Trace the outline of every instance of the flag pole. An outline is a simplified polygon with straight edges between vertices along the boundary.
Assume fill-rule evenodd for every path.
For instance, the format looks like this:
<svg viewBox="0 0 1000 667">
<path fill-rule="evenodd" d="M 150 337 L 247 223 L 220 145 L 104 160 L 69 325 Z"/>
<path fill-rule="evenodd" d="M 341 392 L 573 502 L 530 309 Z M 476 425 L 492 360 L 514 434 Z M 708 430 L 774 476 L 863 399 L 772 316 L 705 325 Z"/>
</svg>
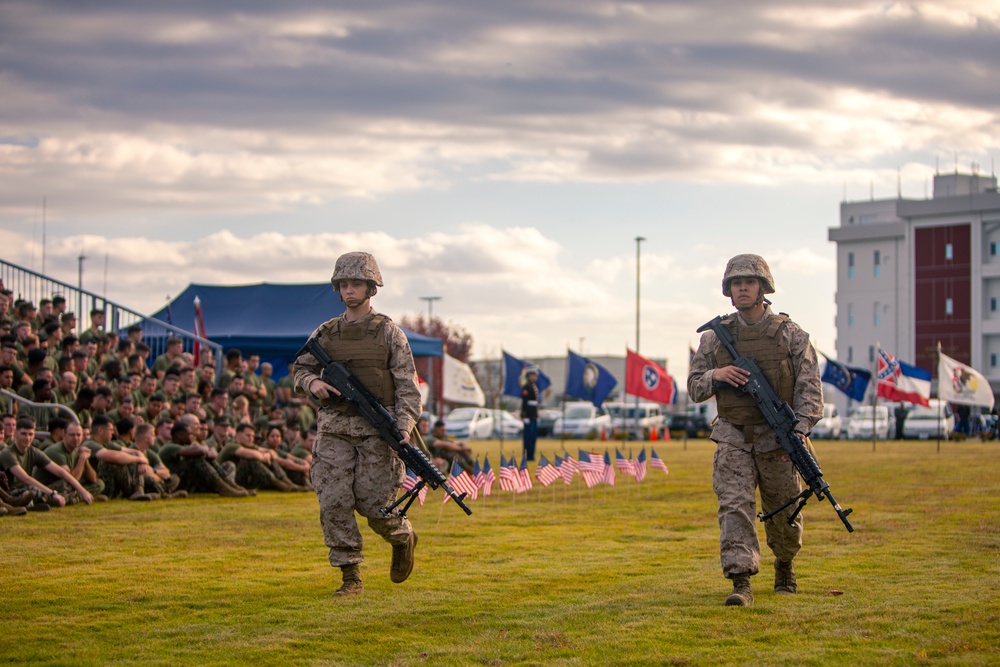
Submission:
<svg viewBox="0 0 1000 667">
<path fill-rule="evenodd" d="M 937 441 L 937 453 L 940 454 L 941 448 L 941 441 L 942 423 L 941 416 L 943 411 L 941 404 L 941 384 L 942 380 L 940 372 L 941 352 L 941 343 L 939 339 L 937 342 L 937 364 L 939 372 L 938 373 L 938 388 L 937 392 L 939 403 L 936 409 L 937 411 L 937 427 L 936 431 Z"/>
<path fill-rule="evenodd" d="M 878 385 L 879 383 L 877 371 L 878 365 L 878 359 L 880 358 L 881 350 L 880 341 L 877 341 L 876 348 L 876 353 L 874 362 L 873 375 L 875 378 L 875 383 L 872 406 L 872 450 L 874 454 L 876 451 L 876 442 L 877 438 L 876 427 L 876 419 L 878 392 Z"/>
</svg>

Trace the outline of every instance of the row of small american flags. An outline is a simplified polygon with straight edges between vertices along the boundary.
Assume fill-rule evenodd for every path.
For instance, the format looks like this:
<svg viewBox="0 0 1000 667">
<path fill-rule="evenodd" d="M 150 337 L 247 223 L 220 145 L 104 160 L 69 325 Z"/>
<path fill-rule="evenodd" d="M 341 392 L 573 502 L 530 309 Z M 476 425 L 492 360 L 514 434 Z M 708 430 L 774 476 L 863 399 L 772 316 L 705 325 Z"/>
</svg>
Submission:
<svg viewBox="0 0 1000 667">
<path fill-rule="evenodd" d="M 552 462 L 543 454 L 534 472 L 534 479 L 545 488 L 560 479 L 568 487 L 578 473 L 588 489 L 600 484 L 615 485 L 617 474 L 629 476 L 638 483 L 645 479 L 648 466 L 669 475 L 669 470 L 654 448 L 647 459 L 645 446 L 635 460 L 625 456 L 617 448 L 613 463 L 608 450 L 603 454 L 579 450 L 576 460 L 568 452 L 561 456 L 557 454 Z M 481 467 L 477 457 L 472 474 L 455 462 L 447 479 L 448 484 L 460 494 L 465 492 L 470 500 L 476 500 L 479 495 L 490 496 L 497 480 L 501 490 L 520 493 L 533 489 L 534 485 L 526 457 L 518 464 L 514 455 L 508 459 L 501 454 L 501 464 L 495 472 L 487 454 Z M 406 491 L 415 487 L 419 479 L 408 467 L 402 487 Z M 418 494 L 419 504 L 424 505 L 427 489 L 425 485 Z M 444 504 L 450 500 L 450 496 L 445 495 Z"/>
</svg>

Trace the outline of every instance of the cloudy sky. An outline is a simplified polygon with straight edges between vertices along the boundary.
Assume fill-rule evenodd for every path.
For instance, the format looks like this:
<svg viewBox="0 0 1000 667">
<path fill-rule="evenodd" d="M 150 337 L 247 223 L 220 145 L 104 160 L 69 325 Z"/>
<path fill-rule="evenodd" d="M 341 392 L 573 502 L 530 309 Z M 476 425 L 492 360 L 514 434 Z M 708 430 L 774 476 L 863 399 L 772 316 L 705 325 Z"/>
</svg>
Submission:
<svg viewBox="0 0 1000 667">
<path fill-rule="evenodd" d="M 474 357 L 495 356 L 502 347 L 519 356 L 562 355 L 568 346 L 585 354 L 620 354 L 635 344 L 636 236 L 641 236 L 641 353 L 668 359 L 673 373 L 686 373 L 686 351 L 700 323 L 730 308 L 719 289 L 724 262 L 736 252 L 756 252 L 769 259 L 778 284 L 774 304 L 802 324 L 823 351 L 834 352 L 835 253 L 826 231 L 837 224 L 842 199 L 926 196 L 933 172 L 978 163 L 988 172 L 1000 141 L 1000 89 L 994 72 L 1000 59 L 1000 4 L 985 1 L 893 2 L 806 1 L 590 2 L 585 0 L 354 2 L 99 2 L 0 1 L 0 255 L 11 262 L 42 269 L 42 202 L 45 198 L 46 270 L 75 284 L 78 254 L 86 253 L 84 287 L 102 293 L 107 256 L 107 297 L 151 313 L 190 283 L 316 282 L 326 280 L 339 253 L 363 248 L 377 255 L 387 284 L 374 305 L 394 317 L 427 311 L 422 296 L 441 296 L 433 312 L 464 327 L 475 336 Z"/>
</svg>

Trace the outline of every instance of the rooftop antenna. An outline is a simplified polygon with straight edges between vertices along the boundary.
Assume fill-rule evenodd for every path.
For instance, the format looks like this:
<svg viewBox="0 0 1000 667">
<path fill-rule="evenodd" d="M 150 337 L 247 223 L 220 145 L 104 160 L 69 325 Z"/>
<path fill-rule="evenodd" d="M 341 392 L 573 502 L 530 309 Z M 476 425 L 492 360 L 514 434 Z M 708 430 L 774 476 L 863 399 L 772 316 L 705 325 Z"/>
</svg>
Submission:
<svg viewBox="0 0 1000 667">
<path fill-rule="evenodd" d="M 845 203 L 847 202 L 847 188 L 846 179 L 843 183 L 843 189 L 842 202 Z"/>
<path fill-rule="evenodd" d="M 939 164 L 939 156 L 935 155 L 935 175 L 940 175 Z"/>
<path fill-rule="evenodd" d="M 958 162 L 957 151 L 955 151 L 954 154 L 955 173 L 957 176 L 958 172 Z"/>
<path fill-rule="evenodd" d="M 897 198 L 902 200 L 901 187 L 901 168 L 897 166 Z"/>
<path fill-rule="evenodd" d="M 42 226 L 42 273 L 46 274 L 46 197 L 43 195 Z"/>
<path fill-rule="evenodd" d="M 874 201 L 874 178 L 870 179 L 870 201 Z"/>
</svg>

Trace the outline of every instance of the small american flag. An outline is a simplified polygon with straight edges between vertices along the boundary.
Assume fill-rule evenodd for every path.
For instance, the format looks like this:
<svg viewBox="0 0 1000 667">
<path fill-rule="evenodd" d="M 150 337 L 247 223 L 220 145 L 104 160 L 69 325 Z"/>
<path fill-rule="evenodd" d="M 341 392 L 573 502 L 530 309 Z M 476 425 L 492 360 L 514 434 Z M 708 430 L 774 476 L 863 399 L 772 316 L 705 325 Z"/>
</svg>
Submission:
<svg viewBox="0 0 1000 667">
<path fill-rule="evenodd" d="M 579 468 L 577 461 L 570 456 L 567 452 L 560 466 L 560 471 L 562 475 L 565 485 L 570 485 L 575 474 Z"/>
<path fill-rule="evenodd" d="M 478 497 L 478 490 L 476 485 L 467 472 L 455 461 L 453 464 L 451 471 L 446 481 L 459 494 L 464 493 L 468 494 L 469 499 L 474 500 Z M 444 503 L 447 503 L 452 497 L 445 494 Z"/>
<path fill-rule="evenodd" d="M 646 467 L 646 454 L 644 446 L 635 462 L 635 475 L 637 482 L 641 482 L 645 478 L 647 470 Z"/>
<path fill-rule="evenodd" d="M 526 491 L 533 488 L 533 484 L 531 480 L 531 476 L 528 469 L 526 454 L 524 454 L 518 470 L 522 491 Z"/>
<path fill-rule="evenodd" d="M 480 484 L 484 496 L 490 496 L 492 492 L 492 487 L 496 481 L 496 477 L 493 471 L 487 454 L 484 460 L 484 463 L 482 471 L 482 480 Z"/>
<path fill-rule="evenodd" d="M 607 484 L 613 486 L 615 485 L 615 468 L 612 464 L 609 452 L 606 451 L 603 458 L 604 466 L 602 481 Z"/>
<path fill-rule="evenodd" d="M 603 458 L 598 454 L 585 452 L 580 449 L 578 454 L 579 462 L 579 471 L 584 480 L 587 488 L 592 488 L 602 482 L 604 470 Z"/>
<path fill-rule="evenodd" d="M 665 474 L 669 474 L 669 471 L 666 465 L 659 456 L 656 451 L 655 448 L 651 448 L 651 456 L 649 465 L 653 468 L 657 468 L 663 470 Z"/>
<path fill-rule="evenodd" d="M 415 474 L 411 469 L 407 468 L 405 477 L 402 484 L 403 491 L 410 491 L 415 487 L 419 480 Z M 420 490 L 417 495 L 418 500 L 421 506 L 423 506 L 427 492 L 427 486 L 425 485 Z"/>
<path fill-rule="evenodd" d="M 561 474 L 557 467 L 551 464 L 544 454 L 540 458 L 539 464 L 535 472 L 535 476 L 544 487 L 548 486 L 557 479 L 561 478 Z"/>
<path fill-rule="evenodd" d="M 501 489 L 505 491 L 519 491 L 520 485 L 519 476 L 517 472 L 505 457 L 501 453 L 501 461 L 498 474 Z"/>
<path fill-rule="evenodd" d="M 616 447 L 616 454 L 615 467 L 623 474 L 629 475 L 634 477 L 636 473 L 635 465 L 630 458 L 626 458 Z"/>
<path fill-rule="evenodd" d="M 473 473 L 472 478 L 473 482 L 476 484 L 477 488 L 481 488 L 483 483 L 483 473 L 477 456 L 475 460 Z"/>
</svg>

